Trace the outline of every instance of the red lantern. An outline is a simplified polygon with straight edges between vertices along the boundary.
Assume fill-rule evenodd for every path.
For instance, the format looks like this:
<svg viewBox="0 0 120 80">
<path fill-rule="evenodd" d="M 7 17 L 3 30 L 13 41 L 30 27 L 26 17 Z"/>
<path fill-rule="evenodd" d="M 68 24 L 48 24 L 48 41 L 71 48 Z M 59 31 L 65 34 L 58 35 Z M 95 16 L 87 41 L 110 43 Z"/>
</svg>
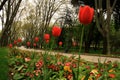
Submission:
<svg viewBox="0 0 120 80">
<path fill-rule="evenodd" d="M 52 29 L 52 35 L 56 37 L 59 37 L 61 33 L 61 28 L 56 26 L 55 25 Z"/>
<path fill-rule="evenodd" d="M 17 42 L 20 42 L 18 43 L 22 42 L 22 39 L 18 38 Z"/>
<path fill-rule="evenodd" d="M 77 15 L 79 15 L 79 19 L 80 23 L 85 24 L 86 25 L 91 23 L 93 19 L 94 13 L 94 9 L 89 6 L 85 5 L 87 6 L 80 6 L 79 10 L 79 14 Z"/>
<path fill-rule="evenodd" d="M 13 45 L 11 44 L 9 44 L 9 48 L 12 48 Z"/>
<path fill-rule="evenodd" d="M 16 39 L 15 41 L 14 39 L 14 45 L 18 44 L 17 43 Z"/>
<path fill-rule="evenodd" d="M 63 44 L 61 40 L 59 43 L 59 46 L 63 46 L 61 45 Z"/>
<path fill-rule="evenodd" d="M 30 42 L 27 42 L 27 46 L 30 46 Z"/>
<path fill-rule="evenodd" d="M 36 36 L 34 39 L 35 42 L 38 42 L 39 40 L 38 36 L 37 38 Z"/>
<path fill-rule="evenodd" d="M 45 40 L 49 40 L 50 39 L 50 35 L 48 34 L 44 34 L 44 38 Z"/>
</svg>

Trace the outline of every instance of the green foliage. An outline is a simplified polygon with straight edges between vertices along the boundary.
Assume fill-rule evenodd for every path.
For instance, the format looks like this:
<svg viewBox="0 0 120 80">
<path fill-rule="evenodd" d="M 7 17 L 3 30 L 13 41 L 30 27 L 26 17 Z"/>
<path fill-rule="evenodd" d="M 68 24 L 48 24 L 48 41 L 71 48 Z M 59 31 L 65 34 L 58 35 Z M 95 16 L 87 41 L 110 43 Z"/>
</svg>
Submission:
<svg viewBox="0 0 120 80">
<path fill-rule="evenodd" d="M 109 37 L 111 37 L 110 41 L 111 39 L 111 50 L 115 52 L 116 51 L 120 52 L 119 49 L 120 51 L 120 30 L 117 31 L 113 33 L 115 34 L 113 34 Z"/>
<path fill-rule="evenodd" d="M 7 57 L 8 53 L 8 49 L 6 48 L 0 48 L 0 80 L 7 80 L 8 78 L 8 58 Z"/>
</svg>

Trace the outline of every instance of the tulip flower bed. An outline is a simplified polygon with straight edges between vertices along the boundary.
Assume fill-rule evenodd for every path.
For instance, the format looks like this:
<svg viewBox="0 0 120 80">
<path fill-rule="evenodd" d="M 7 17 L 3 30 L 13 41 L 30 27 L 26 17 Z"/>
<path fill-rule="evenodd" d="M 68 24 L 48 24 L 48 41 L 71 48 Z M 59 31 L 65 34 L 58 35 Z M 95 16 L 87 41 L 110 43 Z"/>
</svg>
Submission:
<svg viewBox="0 0 120 80">
<path fill-rule="evenodd" d="M 69 57 L 58 54 L 53 55 L 49 54 L 46 52 L 42 53 L 38 53 L 27 51 L 23 51 L 16 49 L 11 49 L 11 50 L 9 54 L 9 79 L 12 80 L 77 80 L 76 76 L 77 74 L 78 68 L 77 70 L 78 64 L 78 59 L 73 56 Z M 115 62 L 113 63 L 110 61 L 103 63 L 103 64 L 98 61 L 98 63 L 94 63 L 85 61 L 84 60 L 80 60 L 79 69 L 79 80 L 120 80 L 120 63 Z"/>
</svg>

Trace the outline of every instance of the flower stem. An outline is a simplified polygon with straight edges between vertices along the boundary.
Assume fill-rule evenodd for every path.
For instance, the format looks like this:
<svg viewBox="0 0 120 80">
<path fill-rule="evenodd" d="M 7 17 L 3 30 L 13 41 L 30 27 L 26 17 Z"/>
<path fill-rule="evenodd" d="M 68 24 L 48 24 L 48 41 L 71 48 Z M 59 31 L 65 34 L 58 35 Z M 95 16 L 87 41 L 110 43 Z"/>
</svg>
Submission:
<svg viewBox="0 0 120 80">
<path fill-rule="evenodd" d="M 78 55 L 78 65 L 77 76 L 77 80 L 79 80 L 79 67 L 80 61 L 80 57 L 82 46 L 84 33 L 84 26 L 82 24 L 82 30 L 80 42 L 80 47 Z"/>
</svg>

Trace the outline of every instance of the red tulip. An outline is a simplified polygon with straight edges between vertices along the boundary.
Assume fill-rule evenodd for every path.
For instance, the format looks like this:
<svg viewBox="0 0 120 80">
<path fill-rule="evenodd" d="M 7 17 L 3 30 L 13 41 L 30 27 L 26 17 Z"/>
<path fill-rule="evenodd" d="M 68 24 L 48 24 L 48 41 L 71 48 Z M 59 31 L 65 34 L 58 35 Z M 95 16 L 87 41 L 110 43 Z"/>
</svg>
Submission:
<svg viewBox="0 0 120 80">
<path fill-rule="evenodd" d="M 27 46 L 30 46 L 30 42 L 27 42 Z"/>
<path fill-rule="evenodd" d="M 78 15 L 79 17 L 79 19 L 80 23 L 84 24 L 87 25 L 85 24 L 90 24 L 92 22 L 94 14 L 94 9 L 87 5 L 85 6 L 80 6 Z"/>
<path fill-rule="evenodd" d="M 50 35 L 48 34 L 44 34 L 44 38 L 45 40 L 49 40 L 50 39 Z"/>
<path fill-rule="evenodd" d="M 46 43 L 49 43 L 49 40 L 45 40 Z"/>
<path fill-rule="evenodd" d="M 18 38 L 17 42 L 22 42 L 22 39 Z"/>
<path fill-rule="evenodd" d="M 33 46 L 36 47 L 37 45 L 38 44 L 34 43 Z"/>
<path fill-rule="evenodd" d="M 59 43 L 59 46 L 63 46 L 61 45 L 63 44 L 61 40 Z"/>
<path fill-rule="evenodd" d="M 36 36 L 34 39 L 35 42 L 38 42 L 39 40 L 38 36 L 37 38 Z"/>
<path fill-rule="evenodd" d="M 61 33 L 61 28 L 56 26 L 55 25 L 52 29 L 52 35 L 56 37 L 59 37 Z"/>
<path fill-rule="evenodd" d="M 14 46 L 11 44 L 9 44 L 9 48 L 12 48 Z"/>
<path fill-rule="evenodd" d="M 17 43 L 16 39 L 15 41 L 14 39 L 14 45 L 18 44 Z"/>
<path fill-rule="evenodd" d="M 78 44 L 75 42 L 74 41 L 72 45 L 75 46 Z"/>
</svg>

